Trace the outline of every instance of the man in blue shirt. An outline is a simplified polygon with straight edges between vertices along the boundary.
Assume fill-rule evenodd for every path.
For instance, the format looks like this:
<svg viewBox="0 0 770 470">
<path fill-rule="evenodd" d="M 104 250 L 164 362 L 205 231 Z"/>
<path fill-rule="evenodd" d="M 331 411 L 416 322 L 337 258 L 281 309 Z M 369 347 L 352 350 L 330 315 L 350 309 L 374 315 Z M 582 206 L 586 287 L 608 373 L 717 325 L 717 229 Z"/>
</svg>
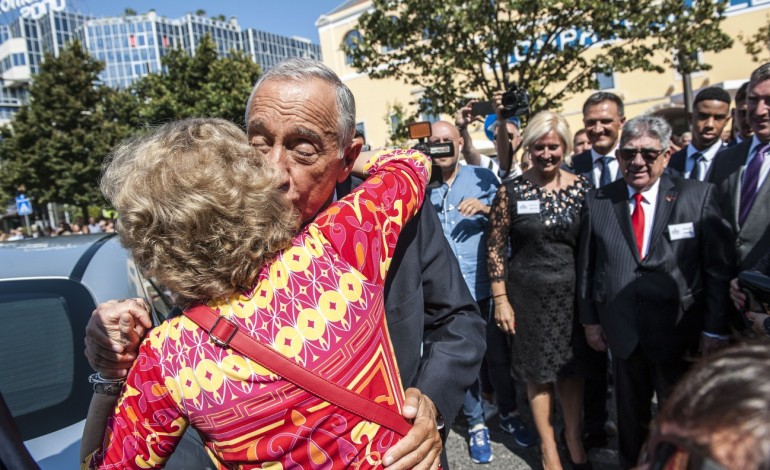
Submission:
<svg viewBox="0 0 770 470">
<path fill-rule="evenodd" d="M 431 143 L 452 143 L 453 155 L 432 159 L 442 173 L 443 181 L 442 186 L 428 191 L 428 195 L 438 214 L 444 234 L 460 265 L 461 272 L 485 319 L 489 318 L 491 304 L 490 299 L 491 292 L 486 260 L 488 215 L 499 184 L 493 172 L 485 168 L 459 164 L 459 151 L 462 147 L 463 140 L 458 129 L 448 122 L 440 121 L 432 124 Z M 463 412 L 468 420 L 471 458 L 475 463 L 486 463 L 492 460 L 492 452 L 489 440 L 489 431 L 485 424 L 479 382 L 475 382 L 468 391 L 463 407 Z M 513 434 L 520 440 L 527 432 L 518 416 L 505 414 L 501 419 L 501 426 L 504 420 L 511 420 L 510 427 L 517 431 Z M 524 439 L 528 446 L 531 440 Z"/>
</svg>

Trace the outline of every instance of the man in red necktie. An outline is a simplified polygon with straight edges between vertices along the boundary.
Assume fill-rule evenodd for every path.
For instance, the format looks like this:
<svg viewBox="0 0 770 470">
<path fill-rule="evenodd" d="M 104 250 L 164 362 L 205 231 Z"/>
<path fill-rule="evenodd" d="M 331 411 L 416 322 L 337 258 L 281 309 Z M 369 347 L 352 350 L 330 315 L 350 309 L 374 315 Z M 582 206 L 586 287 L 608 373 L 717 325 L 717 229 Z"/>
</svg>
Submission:
<svg viewBox="0 0 770 470">
<path fill-rule="evenodd" d="M 734 253 L 730 225 L 720 214 L 713 185 L 663 174 L 670 158 L 671 127 L 661 117 L 643 116 L 626 121 L 616 155 L 624 178 L 590 193 L 584 206 L 578 262 L 578 307 L 589 345 L 599 351 L 610 349 L 612 353 L 618 415 L 620 462 L 623 468 L 633 468 L 647 433 L 653 394 L 657 395 L 659 404 L 665 401 L 671 387 L 688 368 L 688 359 L 701 347 L 705 352 L 724 342 L 727 331 L 728 283 L 733 267 Z"/>
</svg>

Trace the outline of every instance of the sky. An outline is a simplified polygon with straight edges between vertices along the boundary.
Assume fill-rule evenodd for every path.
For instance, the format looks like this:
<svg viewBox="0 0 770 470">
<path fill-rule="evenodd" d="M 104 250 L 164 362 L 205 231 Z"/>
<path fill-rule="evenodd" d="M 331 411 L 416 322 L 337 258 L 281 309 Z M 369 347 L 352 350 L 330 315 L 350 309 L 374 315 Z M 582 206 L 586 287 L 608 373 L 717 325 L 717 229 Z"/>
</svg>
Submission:
<svg viewBox="0 0 770 470">
<path fill-rule="evenodd" d="M 127 7 L 142 13 L 154 8 L 159 15 L 171 18 L 179 18 L 188 12 L 193 13 L 199 9 L 205 10 L 209 16 L 225 15 L 225 17 L 236 16 L 241 29 L 253 28 L 287 36 L 301 36 L 319 44 L 319 38 L 315 23 L 320 15 L 330 12 L 345 0 L 171 0 L 66 0 L 67 6 L 80 12 L 97 16 L 117 16 L 122 14 Z"/>
</svg>

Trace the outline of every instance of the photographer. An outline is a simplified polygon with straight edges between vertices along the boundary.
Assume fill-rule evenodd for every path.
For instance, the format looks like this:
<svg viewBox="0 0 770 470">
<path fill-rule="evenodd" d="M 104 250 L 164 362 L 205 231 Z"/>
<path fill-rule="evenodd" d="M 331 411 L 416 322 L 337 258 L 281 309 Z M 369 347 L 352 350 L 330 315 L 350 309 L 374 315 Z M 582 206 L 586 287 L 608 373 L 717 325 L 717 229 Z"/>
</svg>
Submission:
<svg viewBox="0 0 770 470">
<path fill-rule="evenodd" d="M 521 142 L 520 122 L 516 116 L 528 113 L 528 96 L 516 87 L 512 87 L 508 90 L 502 90 L 495 93 L 493 102 L 480 102 L 475 99 L 470 100 L 466 105 L 458 110 L 455 117 L 455 124 L 460 132 L 463 142 L 461 152 L 467 163 L 471 165 L 484 167 L 494 172 L 500 181 L 508 181 L 520 175 L 522 171 L 514 159 Z M 481 154 L 474 145 L 467 128 L 473 121 L 480 121 L 488 114 L 495 113 L 496 119 L 484 130 L 494 140 L 497 156 L 491 158 Z M 501 122 L 505 122 L 506 126 L 504 134 L 499 132 Z"/>
<path fill-rule="evenodd" d="M 760 312 L 756 311 L 749 311 L 746 304 L 747 298 L 739 285 L 737 277 L 730 282 L 730 296 L 737 310 L 744 312 L 744 315 L 751 325 L 752 330 L 761 337 L 770 337 L 770 316 L 767 311 Z M 751 269 L 765 276 L 770 276 L 770 250 Z"/>
</svg>

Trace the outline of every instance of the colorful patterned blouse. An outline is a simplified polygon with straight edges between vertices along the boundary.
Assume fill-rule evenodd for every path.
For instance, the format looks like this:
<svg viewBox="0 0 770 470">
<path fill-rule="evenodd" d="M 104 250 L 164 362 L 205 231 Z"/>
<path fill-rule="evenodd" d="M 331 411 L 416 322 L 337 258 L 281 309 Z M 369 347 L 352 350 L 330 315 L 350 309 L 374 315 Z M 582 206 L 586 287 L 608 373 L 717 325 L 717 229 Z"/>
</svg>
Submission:
<svg viewBox="0 0 770 470">
<path fill-rule="evenodd" d="M 130 371 L 125 388 L 108 423 L 101 449 L 87 459 L 85 468 L 151 468 L 163 465 L 190 424 L 201 433 L 208 451 L 220 465 L 238 468 L 302 469 L 380 468 L 383 454 L 400 439 L 397 434 L 325 402 L 232 350 L 214 345 L 202 329 L 182 315 L 152 330 L 140 347 L 140 355 Z M 352 193 L 326 209 L 294 239 L 291 247 L 280 254 L 275 261 L 262 267 L 257 285 L 250 293 L 210 307 L 230 318 L 252 336 L 309 369 L 401 414 L 403 402 L 403 391 L 385 322 L 383 302 L 384 280 L 400 230 L 422 205 L 430 167 L 424 155 L 411 151 L 390 151 L 377 154 L 368 165 L 369 178 Z"/>
</svg>

